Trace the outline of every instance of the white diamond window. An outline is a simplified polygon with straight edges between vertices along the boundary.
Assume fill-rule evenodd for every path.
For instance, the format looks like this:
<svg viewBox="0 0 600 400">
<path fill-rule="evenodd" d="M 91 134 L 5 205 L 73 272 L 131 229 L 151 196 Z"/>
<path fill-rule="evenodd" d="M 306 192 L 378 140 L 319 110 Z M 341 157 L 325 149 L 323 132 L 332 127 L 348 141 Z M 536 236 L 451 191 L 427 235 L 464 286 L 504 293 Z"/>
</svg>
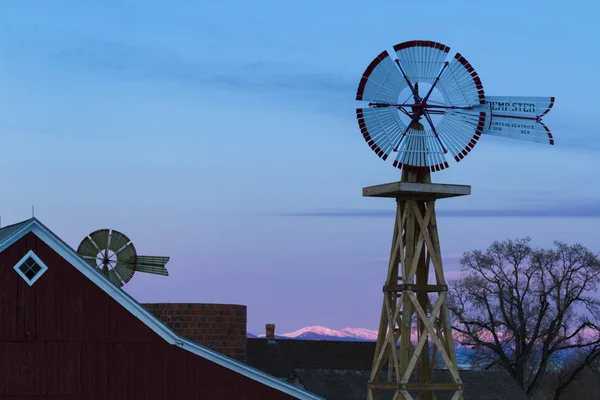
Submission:
<svg viewBox="0 0 600 400">
<path fill-rule="evenodd" d="M 19 275 L 31 286 L 39 279 L 48 268 L 31 249 L 15 266 L 14 268 Z"/>
</svg>

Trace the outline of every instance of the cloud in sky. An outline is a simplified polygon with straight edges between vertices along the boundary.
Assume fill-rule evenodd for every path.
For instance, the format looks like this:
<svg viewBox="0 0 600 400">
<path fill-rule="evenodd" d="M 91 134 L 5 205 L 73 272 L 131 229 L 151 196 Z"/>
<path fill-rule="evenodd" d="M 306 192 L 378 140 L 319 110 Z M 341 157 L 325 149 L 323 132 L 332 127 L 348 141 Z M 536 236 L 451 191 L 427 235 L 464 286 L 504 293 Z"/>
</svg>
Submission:
<svg viewBox="0 0 600 400">
<path fill-rule="evenodd" d="M 220 62 L 214 59 L 209 60 L 182 56 L 174 52 L 136 45 L 102 40 L 86 40 L 70 47 L 63 48 L 55 52 L 54 59 L 62 64 L 90 71 L 112 73 L 116 78 L 172 81 L 187 85 L 217 85 L 238 90 L 266 91 L 271 90 L 290 90 L 307 92 L 316 91 L 333 94 L 342 93 L 353 95 L 356 84 L 355 79 L 306 67 L 284 62 L 248 61 L 241 60 L 233 63 L 225 59 Z"/>
<path fill-rule="evenodd" d="M 368 56 L 361 65 L 353 65 L 352 69 L 337 71 L 315 59 L 310 62 L 298 62 L 292 59 L 286 60 L 285 55 L 265 60 L 258 54 L 253 58 L 232 58 L 231 54 L 220 50 L 212 54 L 199 49 L 194 52 L 182 52 L 173 47 L 160 46 L 127 39 L 90 38 L 77 40 L 67 39 L 56 41 L 34 37 L 20 40 L 18 45 L 8 43 L 0 46 L 0 51 L 13 56 L 27 56 L 24 52 L 43 57 L 41 65 L 48 64 L 62 71 L 74 69 L 79 72 L 104 75 L 119 80 L 174 83 L 190 88 L 233 91 L 265 96 L 282 108 L 297 107 L 335 117 L 351 118 L 354 109 L 360 103 L 353 101 L 360 74 L 369 61 Z M 591 136 L 594 126 L 592 121 L 579 119 L 574 122 L 558 109 L 553 111 L 549 126 L 553 132 L 569 131 L 569 135 L 558 135 L 558 145 L 573 148 L 598 146 L 586 139 Z"/>
<path fill-rule="evenodd" d="M 88 39 L 73 43 L 62 43 L 50 56 L 50 62 L 57 63 L 61 67 L 74 68 L 87 73 L 108 74 L 113 78 L 138 81 L 175 83 L 188 87 L 207 88 L 220 88 L 224 90 L 266 95 L 285 108 L 287 103 L 320 113 L 325 112 L 333 116 L 352 116 L 354 108 L 362 105 L 353 99 L 361 72 L 350 75 L 348 71 L 334 72 L 321 65 L 311 65 L 280 60 L 276 61 L 258 61 L 254 59 L 241 59 L 237 61 L 227 57 L 208 57 L 204 54 L 182 54 L 172 49 L 115 41 L 95 39 Z M 552 131 L 570 131 L 569 135 L 559 137 L 560 145 L 575 148 L 589 147 L 591 143 L 584 139 L 590 136 L 593 125 L 591 121 L 564 122 L 567 115 L 556 115 L 561 110 L 554 110 L 553 117 L 557 122 L 549 124 Z M 280 102 L 283 97 L 288 99 L 284 102 Z M 365 68 L 369 60 L 365 59 Z"/>
<path fill-rule="evenodd" d="M 600 201 L 594 202 L 575 204 L 570 203 L 551 205 L 540 207 L 509 208 L 505 209 L 496 208 L 486 209 L 436 209 L 438 215 L 446 217 L 475 218 L 509 218 L 513 217 L 526 218 L 600 218 Z M 393 218 L 395 214 L 395 210 L 371 209 L 332 209 L 328 210 L 304 211 L 284 213 L 279 213 L 274 215 L 285 217 L 314 217 L 337 218 Z"/>
</svg>

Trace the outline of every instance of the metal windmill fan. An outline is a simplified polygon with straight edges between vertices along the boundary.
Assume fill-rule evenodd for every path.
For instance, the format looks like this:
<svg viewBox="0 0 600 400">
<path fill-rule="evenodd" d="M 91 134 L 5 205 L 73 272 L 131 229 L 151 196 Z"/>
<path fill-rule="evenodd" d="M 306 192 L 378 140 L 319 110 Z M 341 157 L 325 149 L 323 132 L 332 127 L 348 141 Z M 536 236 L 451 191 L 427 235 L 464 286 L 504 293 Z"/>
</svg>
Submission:
<svg viewBox="0 0 600 400">
<path fill-rule="evenodd" d="M 168 272 L 165 266 L 170 258 L 161 256 L 138 256 L 135 247 L 129 238 L 124 234 L 115 230 L 105 229 L 101 229 L 93 232 L 82 240 L 78 247 L 77 252 L 91 265 L 99 269 L 116 286 L 121 287 L 131 280 L 135 272 L 142 272 L 161 275 L 168 276 Z"/>
<path fill-rule="evenodd" d="M 554 97 L 530 97 L 486 96 L 480 79 L 471 65 L 459 52 L 447 62 L 450 47 L 431 41 L 409 41 L 393 46 L 396 58 L 392 58 L 386 50 L 380 53 L 366 69 L 359 84 L 356 99 L 369 102 L 368 107 L 356 109 L 359 126 L 366 141 L 374 152 L 384 160 L 392 153 L 396 153 L 393 166 L 410 171 L 438 171 L 448 167 L 446 154 L 450 153 L 458 163 L 472 150 L 482 134 L 487 134 L 554 145 L 554 141 L 549 129 L 541 122 L 542 117 L 549 112 L 554 103 Z M 419 93 L 419 85 L 429 87 Z"/>
</svg>

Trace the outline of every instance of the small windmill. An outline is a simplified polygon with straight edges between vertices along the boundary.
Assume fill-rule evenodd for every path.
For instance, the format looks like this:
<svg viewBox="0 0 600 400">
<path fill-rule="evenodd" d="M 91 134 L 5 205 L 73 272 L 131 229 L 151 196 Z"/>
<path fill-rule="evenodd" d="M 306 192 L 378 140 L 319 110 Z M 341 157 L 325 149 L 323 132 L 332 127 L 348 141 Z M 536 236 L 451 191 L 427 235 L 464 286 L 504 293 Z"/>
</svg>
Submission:
<svg viewBox="0 0 600 400">
<path fill-rule="evenodd" d="M 363 188 L 363 196 L 395 198 L 397 205 L 392 246 L 386 281 L 383 287 L 384 298 L 367 399 L 375 399 L 381 390 L 394 390 L 394 399 L 412 399 L 416 392 L 419 400 L 435 400 L 435 391 L 453 391 L 452 400 L 461 399 L 464 388 L 457 364 L 447 300 L 447 283 L 444 276 L 435 209 L 436 199 L 468 195 L 472 192 L 470 186 L 431 183 L 430 173 L 448 168 L 447 153 L 459 162 L 472 150 L 482 135 L 487 134 L 554 145 L 554 139 L 542 120 L 554 104 L 554 97 L 524 97 L 486 96 L 480 78 L 470 63 L 459 52 L 447 62 L 450 47 L 429 41 L 410 41 L 394 45 L 395 59 L 386 51 L 379 54 L 365 70 L 359 84 L 356 100 L 370 102 L 356 111 L 359 127 L 367 144 L 383 160 L 394 154 L 393 165 L 403 171 L 400 182 Z M 433 383 L 433 371 L 437 352 L 447 365 L 451 379 L 448 383 Z M 429 283 L 429 269 L 434 268 L 435 282 Z M 380 374 L 386 364 L 388 372 L 386 378 Z"/>
<path fill-rule="evenodd" d="M 132 279 L 135 272 L 142 272 L 161 275 L 168 276 L 168 272 L 165 266 L 170 258 L 162 256 L 138 256 L 135 247 L 129 238 L 124 234 L 115 230 L 105 229 L 101 229 L 91 233 L 82 240 L 78 247 L 77 252 L 80 255 L 91 265 L 99 269 L 114 284 L 118 287 L 121 287 Z"/>
</svg>

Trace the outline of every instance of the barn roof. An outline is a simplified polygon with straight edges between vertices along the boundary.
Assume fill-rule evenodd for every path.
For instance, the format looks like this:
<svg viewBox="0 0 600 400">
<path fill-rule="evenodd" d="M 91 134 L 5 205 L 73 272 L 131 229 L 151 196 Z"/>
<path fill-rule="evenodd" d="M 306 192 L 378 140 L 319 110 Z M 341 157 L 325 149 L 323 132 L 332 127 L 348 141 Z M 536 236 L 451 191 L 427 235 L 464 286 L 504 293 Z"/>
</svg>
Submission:
<svg viewBox="0 0 600 400">
<path fill-rule="evenodd" d="M 163 323 L 127 293 L 113 284 L 95 268 L 91 266 L 72 248 L 56 235 L 36 218 L 29 219 L 0 229 L 0 253 L 5 250 L 22 237 L 31 232 L 42 240 L 58 254 L 126 309 L 140 320 L 168 343 L 181 348 L 263 384 L 300 399 L 309 399 L 322 400 L 322 398 L 285 382 L 270 375 L 189 340 L 179 335 Z"/>
<path fill-rule="evenodd" d="M 3 227 L 0 230 L 0 243 L 1 243 L 6 239 L 10 237 L 13 234 L 26 226 L 34 218 L 17 223 Z"/>
</svg>

